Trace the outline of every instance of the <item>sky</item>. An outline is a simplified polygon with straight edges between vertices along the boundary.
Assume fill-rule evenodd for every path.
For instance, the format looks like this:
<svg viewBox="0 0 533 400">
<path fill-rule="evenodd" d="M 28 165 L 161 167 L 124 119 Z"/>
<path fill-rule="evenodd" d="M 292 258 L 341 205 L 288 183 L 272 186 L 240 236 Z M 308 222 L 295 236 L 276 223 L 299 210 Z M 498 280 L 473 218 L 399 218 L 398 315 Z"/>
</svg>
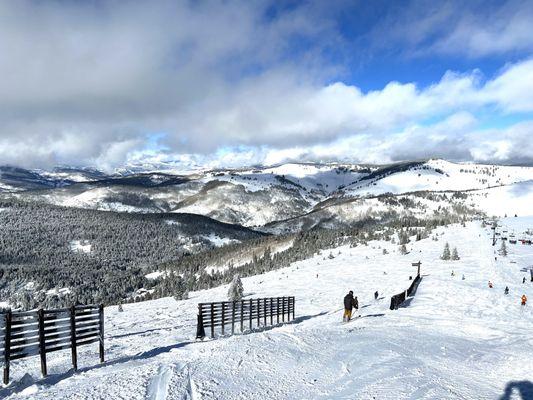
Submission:
<svg viewBox="0 0 533 400">
<path fill-rule="evenodd" d="M 403 160 L 440 157 L 450 160 L 515 164 L 533 164 L 533 1 L 335 1 L 265 1 L 77 0 L 9 0 L 0 2 L 0 164 L 46 169 L 57 165 L 88 166 L 109 170 L 131 163 L 168 161 L 181 165 L 232 167 L 295 161 L 385 163 Z"/>
</svg>

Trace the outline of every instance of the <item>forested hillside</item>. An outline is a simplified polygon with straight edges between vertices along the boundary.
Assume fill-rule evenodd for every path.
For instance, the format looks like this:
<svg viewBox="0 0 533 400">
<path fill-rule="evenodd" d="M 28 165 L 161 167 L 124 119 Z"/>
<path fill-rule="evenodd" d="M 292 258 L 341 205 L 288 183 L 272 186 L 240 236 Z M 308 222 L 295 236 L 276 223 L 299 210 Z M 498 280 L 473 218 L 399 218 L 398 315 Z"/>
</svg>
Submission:
<svg viewBox="0 0 533 400">
<path fill-rule="evenodd" d="M 185 214 L 140 214 L 114 213 L 20 202 L 15 200 L 0 201 L 0 291 L 2 299 L 15 297 L 16 302 L 28 307 L 45 302 L 48 306 L 71 303 L 115 302 L 140 288 L 150 289 L 152 282 L 143 277 L 154 265 L 180 259 L 185 255 L 216 247 L 221 242 L 238 242 L 264 235 L 242 227 L 221 223 L 202 216 Z"/>
</svg>

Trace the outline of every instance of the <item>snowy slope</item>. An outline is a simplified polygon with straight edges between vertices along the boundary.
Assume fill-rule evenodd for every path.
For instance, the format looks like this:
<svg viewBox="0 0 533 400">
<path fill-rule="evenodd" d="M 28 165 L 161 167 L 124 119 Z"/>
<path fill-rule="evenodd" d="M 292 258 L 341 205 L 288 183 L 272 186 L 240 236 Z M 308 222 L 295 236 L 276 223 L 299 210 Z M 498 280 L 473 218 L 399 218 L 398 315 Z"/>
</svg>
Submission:
<svg viewBox="0 0 533 400">
<path fill-rule="evenodd" d="M 106 364 L 98 366 L 96 346 L 82 348 L 78 357 L 81 369 L 76 375 L 68 371 L 69 351 L 54 353 L 49 365 L 50 378 L 38 379 L 38 357 L 14 362 L 12 366 L 13 383 L 0 391 L 0 397 L 11 399 L 31 398 L 82 399 L 426 399 L 497 399 L 508 390 L 510 399 L 519 399 L 518 390 L 530 389 L 533 367 L 533 305 L 519 306 L 519 297 L 525 292 L 533 302 L 533 283 L 522 284 L 522 267 L 533 264 L 533 246 L 509 245 L 509 257 L 496 260 L 490 238 L 490 229 L 481 227 L 478 221 L 466 225 L 437 229 L 439 241 L 428 239 L 406 245 L 411 253 L 401 257 L 390 242 L 372 242 L 365 246 L 332 249 L 333 259 L 328 259 L 329 251 L 281 270 L 243 279 L 245 294 L 252 297 L 287 295 L 296 295 L 296 322 L 254 333 L 194 343 L 196 302 L 224 300 L 227 286 L 190 294 L 192 299 L 178 302 L 169 298 L 124 306 L 124 313 L 118 313 L 116 307 L 106 308 Z M 389 297 L 409 286 L 408 276 L 416 273 L 410 262 L 422 260 L 423 278 L 415 297 L 409 300 L 409 307 L 394 311 L 388 311 Z M 359 297 L 361 318 L 341 325 L 342 296 L 351 288 Z M 533 219 L 513 218 L 501 221 L 503 225 L 521 232 L 533 227 Z M 439 260 L 445 240 L 458 249 L 461 260 L 453 262 Z M 383 298 L 375 302 L 372 294 L 376 289 Z M 511 293 L 506 297 L 502 291 L 507 284 Z M 494 289 L 487 288 L 489 278 L 495 285 Z M 382 255 L 383 246 L 391 253 Z M 26 369 L 31 376 L 22 377 Z"/>
</svg>

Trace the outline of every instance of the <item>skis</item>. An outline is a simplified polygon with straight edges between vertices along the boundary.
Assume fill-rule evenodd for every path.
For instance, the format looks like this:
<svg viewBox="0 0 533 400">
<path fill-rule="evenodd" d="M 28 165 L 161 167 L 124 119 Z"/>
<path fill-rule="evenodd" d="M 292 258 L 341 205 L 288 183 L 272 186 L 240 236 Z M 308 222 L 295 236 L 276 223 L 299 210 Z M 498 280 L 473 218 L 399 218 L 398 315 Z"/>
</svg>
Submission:
<svg viewBox="0 0 533 400">
<path fill-rule="evenodd" d="M 354 316 L 349 320 L 347 321 L 343 320 L 341 324 L 346 324 L 352 321 L 361 317 L 360 313 L 359 315 L 355 316 Z"/>
</svg>

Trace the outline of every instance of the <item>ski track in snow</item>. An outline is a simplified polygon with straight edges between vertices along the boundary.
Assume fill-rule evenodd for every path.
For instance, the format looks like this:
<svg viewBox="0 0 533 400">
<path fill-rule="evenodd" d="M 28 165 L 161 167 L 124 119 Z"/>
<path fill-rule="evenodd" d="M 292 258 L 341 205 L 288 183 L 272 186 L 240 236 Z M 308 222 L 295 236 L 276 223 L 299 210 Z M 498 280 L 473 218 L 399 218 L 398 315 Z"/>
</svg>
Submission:
<svg viewBox="0 0 533 400">
<path fill-rule="evenodd" d="M 464 226 L 437 227 L 439 241 L 428 239 L 407 244 L 410 254 L 402 256 L 390 242 L 370 242 L 368 246 L 342 247 L 331 250 L 335 258 L 329 259 L 330 250 L 281 270 L 243 279 L 244 291 L 254 297 L 296 295 L 296 320 L 292 323 L 215 340 L 194 341 L 197 302 L 225 300 L 227 286 L 191 293 L 191 299 L 178 302 L 170 298 L 126 305 L 120 314 L 115 307 L 106 308 L 106 364 L 98 365 L 96 346 L 80 346 L 78 358 L 81 370 L 75 374 L 69 371 L 69 351 L 49 354 L 49 378 L 40 379 L 38 357 L 14 361 L 11 366 L 12 384 L 0 389 L 0 399 L 222 399 L 226 400 L 241 399 L 500 399 L 510 382 L 523 382 L 510 390 L 509 400 L 522 398 L 517 394 L 533 380 L 533 306 L 520 307 L 519 298 L 524 293 L 533 301 L 533 283 L 522 284 L 522 268 L 533 264 L 533 246 L 508 245 L 509 256 L 504 258 L 494 254 L 501 245 L 491 246 L 491 231 L 474 221 Z M 416 272 L 410 263 L 422 260 L 422 280 L 414 297 L 408 300 L 409 306 L 395 311 L 388 310 L 390 296 L 406 289 Z M 342 324 L 342 298 L 351 288 L 359 298 L 361 317 Z M 446 241 L 458 249 L 461 260 L 453 262 L 439 259 Z M 533 227 L 533 217 L 502 220 L 524 228 Z M 489 280 L 495 283 L 494 290 L 486 287 Z M 511 290 L 507 297 L 503 293 L 506 284 Z M 379 300 L 374 300 L 374 290 L 379 290 Z M 390 254 L 382 255 L 382 248 L 387 248 Z M 21 378 L 27 371 L 32 377 Z"/>
</svg>

